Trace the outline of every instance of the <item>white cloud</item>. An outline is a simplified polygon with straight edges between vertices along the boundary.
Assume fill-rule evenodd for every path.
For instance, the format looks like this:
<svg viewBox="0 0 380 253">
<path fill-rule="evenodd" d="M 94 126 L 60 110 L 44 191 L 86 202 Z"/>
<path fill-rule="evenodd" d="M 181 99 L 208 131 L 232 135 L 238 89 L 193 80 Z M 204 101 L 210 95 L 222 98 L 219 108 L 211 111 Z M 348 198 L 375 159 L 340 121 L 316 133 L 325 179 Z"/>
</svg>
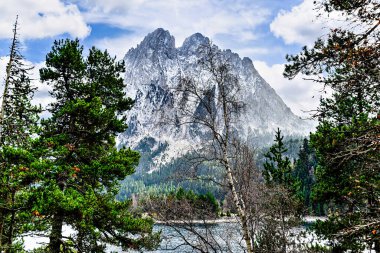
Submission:
<svg viewBox="0 0 380 253">
<path fill-rule="evenodd" d="M 129 35 L 113 38 L 102 38 L 94 42 L 97 48 L 104 50 L 107 49 L 111 56 L 115 56 L 116 55 L 118 60 L 120 60 L 124 58 L 124 56 L 127 52 L 127 50 L 133 47 L 136 47 L 137 44 L 141 42 L 146 34 L 144 35 Z"/>
<path fill-rule="evenodd" d="M 129 48 L 136 46 L 148 33 L 159 27 L 169 30 L 175 37 L 179 47 L 185 38 L 196 32 L 200 32 L 224 48 L 231 48 L 242 56 L 267 55 L 282 50 L 280 46 L 269 49 L 259 45 L 255 47 L 250 46 L 253 40 L 262 35 L 254 28 L 269 21 L 270 9 L 260 8 L 252 0 L 238 0 L 234 1 L 220 0 L 190 0 L 186 1 L 170 0 L 161 1 L 151 0 L 19 0 L 15 1 L 0 1 L 0 7 L 2 11 L 0 18 L 0 38 L 10 38 L 15 17 L 18 13 L 20 24 L 20 34 L 24 39 L 35 38 L 53 37 L 60 34 L 67 33 L 74 37 L 85 38 L 90 32 L 89 24 L 102 24 L 119 27 L 130 31 L 120 37 L 114 38 L 106 37 L 98 38 L 93 44 L 102 49 L 107 49 L 113 55 L 117 55 L 120 60 Z M 289 12 L 281 11 L 271 25 L 271 30 L 275 36 L 283 38 L 286 43 L 295 43 L 306 44 L 311 42 L 322 33 L 323 22 L 313 22 L 315 13 L 312 8 L 312 0 L 306 0 L 300 5 L 295 7 Z M 282 76 L 283 65 L 277 65 L 269 66 L 263 62 L 258 61 L 254 63 L 260 73 L 276 90 L 294 112 L 303 116 L 302 110 L 309 110 L 314 109 L 318 103 L 318 88 L 313 84 L 307 83 L 300 78 L 291 81 L 285 80 Z M 36 64 L 33 83 L 39 87 L 39 91 L 36 95 L 34 102 L 46 105 L 52 101 L 48 94 L 48 86 L 39 82 L 38 70 L 43 63 Z M 6 58 L 1 58 L 0 63 L 2 78 L 5 67 L 3 60 Z M 317 95 L 313 101 L 312 95 Z"/>
<path fill-rule="evenodd" d="M 276 37 L 280 37 L 284 40 L 286 44 L 292 44 L 294 43 L 304 45 L 312 45 L 317 38 L 327 34 L 329 32 L 329 28 L 340 26 L 347 24 L 343 18 L 336 12 L 328 14 L 324 13 L 319 13 L 313 0 L 304 0 L 301 4 L 294 7 L 289 11 L 281 10 L 270 25 L 270 30 Z M 316 16 L 322 14 L 318 17 Z"/>
<path fill-rule="evenodd" d="M 52 89 L 47 83 L 42 83 L 40 80 L 39 73 L 39 69 L 46 67 L 45 62 L 41 62 L 39 63 L 35 63 L 33 69 L 30 74 L 31 74 L 32 84 L 33 86 L 38 88 L 37 92 L 35 94 L 33 101 L 33 103 L 39 105 L 39 104 L 44 108 L 46 108 L 48 104 L 49 104 L 55 100 L 50 96 L 49 91 L 53 90 Z"/>
<path fill-rule="evenodd" d="M 277 16 L 271 24 L 270 28 L 276 37 L 280 37 L 284 39 L 285 43 L 289 44 L 293 43 L 306 44 L 310 45 L 315 39 L 323 34 L 323 24 L 316 19 L 316 12 L 314 8 L 313 0 L 305 0 L 301 4 L 294 7 L 289 11 L 280 11 Z"/>
<path fill-rule="evenodd" d="M 28 61 L 26 61 L 23 63 L 27 66 L 34 66 L 34 68 L 29 72 L 32 86 L 37 87 L 38 89 L 34 96 L 32 103 L 36 105 L 40 105 L 44 108 L 50 103 L 54 100 L 50 97 L 49 92 L 52 89 L 45 83 L 41 83 L 39 79 L 39 69 L 45 66 L 45 62 L 38 63 L 34 64 Z M 0 76 L 2 77 L 0 85 L 0 95 L 1 97 L 3 93 L 6 71 L 6 66 L 9 60 L 9 57 L 0 57 Z"/>
<path fill-rule="evenodd" d="M 75 0 L 73 1 L 86 10 L 83 13 L 88 23 L 103 23 L 127 29 L 134 32 L 131 36 L 133 37 L 145 35 L 150 32 L 159 27 L 169 30 L 176 38 L 178 47 L 186 37 L 196 32 L 200 32 L 212 39 L 215 35 L 226 34 L 240 38 L 242 40 L 252 40 L 256 38 L 254 28 L 268 19 L 270 12 L 266 9 L 257 7 L 250 1 L 237 1 L 233 4 L 222 1 L 205 0 L 191 1 L 165 0 L 167 1 L 143 0 L 132 0 L 128 1 L 116 0 L 105 1 L 103 0 L 89 0 L 83 1 Z"/>
<path fill-rule="evenodd" d="M 241 47 L 243 48 L 239 48 L 235 49 L 236 53 L 238 53 L 240 57 L 250 57 L 251 59 L 255 59 L 255 56 L 269 55 L 272 54 L 284 54 L 283 49 L 280 47 Z"/>
<path fill-rule="evenodd" d="M 5 77 L 6 70 L 6 66 L 9 60 L 9 57 L 1 57 L 0 60 L 0 75 L 1 77 Z M 1 81 L 3 81 L 2 79 Z"/>
<path fill-rule="evenodd" d="M 310 111 L 314 110 L 318 107 L 319 103 L 319 99 L 322 94 L 322 87 L 318 84 L 311 81 L 304 80 L 299 76 L 292 80 L 285 79 L 282 74 L 284 70 L 284 64 L 275 64 L 269 67 L 266 62 L 260 61 L 253 61 L 254 65 L 257 70 L 264 79 L 275 89 L 277 93 L 292 110 L 296 114 L 301 116 L 306 117 L 310 116 Z"/>
<path fill-rule="evenodd" d="M 12 35 L 12 30 L 16 16 L 19 15 L 19 34 L 22 39 L 39 38 L 51 37 L 62 34 L 67 33 L 74 37 L 84 38 L 89 34 L 90 29 L 86 24 L 77 6 L 73 4 L 65 4 L 58 0 L 19 0 L 15 1 L 0 1 L 0 7 L 1 11 L 0 20 L 0 38 L 10 38 Z"/>
</svg>

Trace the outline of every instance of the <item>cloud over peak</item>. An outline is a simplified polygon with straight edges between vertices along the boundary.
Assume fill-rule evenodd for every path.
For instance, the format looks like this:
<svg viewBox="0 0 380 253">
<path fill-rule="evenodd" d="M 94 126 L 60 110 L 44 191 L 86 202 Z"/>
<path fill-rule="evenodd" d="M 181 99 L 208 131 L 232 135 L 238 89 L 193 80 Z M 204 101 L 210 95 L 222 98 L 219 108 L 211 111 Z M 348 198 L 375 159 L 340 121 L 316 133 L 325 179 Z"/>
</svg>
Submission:
<svg viewBox="0 0 380 253">
<path fill-rule="evenodd" d="M 216 35 L 221 34 L 237 35 L 242 38 L 249 39 L 254 39 L 256 35 L 254 30 L 256 26 L 267 20 L 270 12 L 264 8 L 260 8 L 249 1 L 237 1 L 233 5 L 232 2 L 207 0 L 191 1 L 168 0 L 164 1 L 140 0 L 123 1 L 117 0 L 104 1 L 100 0 L 87 0 L 83 1 L 76 0 L 72 2 L 79 4 L 87 23 L 105 23 L 141 34 L 146 34 L 159 27 L 163 27 L 171 31 L 175 36 L 180 45 L 188 34 L 199 32 L 212 38 Z"/>
</svg>

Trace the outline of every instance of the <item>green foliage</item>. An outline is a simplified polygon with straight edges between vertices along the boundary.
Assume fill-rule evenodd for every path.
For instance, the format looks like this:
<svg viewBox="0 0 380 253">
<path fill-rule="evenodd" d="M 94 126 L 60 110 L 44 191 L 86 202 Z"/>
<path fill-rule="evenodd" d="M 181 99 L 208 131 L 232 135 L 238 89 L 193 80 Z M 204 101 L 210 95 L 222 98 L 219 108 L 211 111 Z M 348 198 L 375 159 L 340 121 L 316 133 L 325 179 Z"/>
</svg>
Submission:
<svg viewBox="0 0 380 253">
<path fill-rule="evenodd" d="M 275 135 L 275 143 L 270 147 L 269 151 L 264 156 L 268 159 L 264 164 L 264 168 L 263 175 L 265 180 L 267 184 L 276 184 L 288 186 L 292 186 L 294 182 L 292 172 L 291 162 L 289 158 L 283 155 L 287 150 L 284 144 L 283 140 L 284 136 L 281 136 L 281 132 L 278 128 Z"/>
<path fill-rule="evenodd" d="M 261 227 L 255 233 L 254 248 L 259 252 L 287 252 L 287 248 L 296 248 L 295 241 L 290 235 L 290 230 L 301 223 L 301 201 L 303 196 L 300 196 L 302 182 L 297 173 L 293 169 L 293 165 L 288 156 L 285 155 L 287 151 L 281 132 L 278 128 L 275 134 L 275 139 L 273 144 L 265 155 L 266 159 L 262 173 L 265 181 L 265 185 L 261 186 L 260 192 L 262 200 L 257 205 L 262 205 L 260 211 L 266 215 L 259 214 L 258 222 Z"/>
<path fill-rule="evenodd" d="M 210 207 L 211 205 L 211 209 L 214 213 L 218 214 L 220 210 L 219 202 L 217 200 L 213 194 L 209 192 L 205 193 L 207 194 L 201 195 L 200 194 L 199 199 L 204 202 L 209 204 Z"/>
<path fill-rule="evenodd" d="M 302 200 L 305 208 L 307 208 L 309 213 L 319 215 L 323 215 L 323 204 L 312 200 L 312 189 L 315 184 L 315 177 L 314 172 L 317 166 L 317 159 L 315 149 L 311 147 L 309 141 L 305 138 L 301 147 L 299 151 L 298 158 L 295 164 L 293 174 L 296 180 L 296 184 L 297 194 Z"/>
<path fill-rule="evenodd" d="M 19 247 L 14 243 L 16 240 L 16 236 L 22 233 L 26 224 L 30 222 L 32 218 L 31 211 L 32 203 L 25 198 L 27 192 L 32 190 L 32 185 L 39 177 L 39 171 L 34 165 L 36 158 L 30 151 L 23 149 L 7 146 L 3 146 L 0 150 L 0 158 L 1 162 L 0 169 L 1 173 L 0 182 L 0 191 L 1 229 L 2 249 L 7 250 L 14 250 Z"/>
<path fill-rule="evenodd" d="M 316 228 L 319 233 L 330 239 L 338 239 L 338 244 L 334 246 L 343 249 L 361 249 L 368 243 L 362 238 L 371 234 L 372 230 L 377 228 L 377 225 L 367 225 L 369 220 L 378 220 L 378 214 L 377 209 L 379 204 L 375 201 L 380 195 L 378 185 L 380 185 L 380 178 L 379 174 L 374 172 L 379 160 L 379 155 L 377 149 L 367 149 L 367 144 L 363 144 L 355 140 L 362 139 L 364 134 L 368 136 L 374 136 L 369 129 L 377 126 L 377 120 L 370 119 L 364 116 L 360 116 L 360 120 L 353 116 L 353 123 L 339 126 L 327 122 L 320 124 L 316 133 L 311 136 L 311 139 L 318 152 L 320 162 L 316 171 L 317 183 L 313 191 L 313 195 L 316 200 L 325 201 L 329 201 L 330 205 L 330 210 L 329 219 L 325 222 L 319 224 Z M 357 150 L 357 154 L 344 155 L 353 150 Z M 369 239 L 376 241 L 376 234 Z M 361 153 L 361 149 L 366 150 Z"/>
<path fill-rule="evenodd" d="M 209 192 L 205 194 L 197 194 L 190 190 L 186 190 L 180 187 L 175 190 L 167 194 L 149 195 L 141 196 L 140 203 L 144 210 L 156 217 L 158 219 L 164 221 L 178 220 L 187 221 L 197 219 L 217 218 L 220 213 L 220 206 L 214 195 Z"/>
<path fill-rule="evenodd" d="M 13 30 L 14 36 L 10 50 L 9 61 L 6 68 L 5 86 L 2 96 L 2 102 L 0 112 L 0 145 L 20 146 L 27 145 L 28 140 L 35 130 L 38 119 L 38 113 L 42 112 L 39 107 L 31 104 L 31 101 L 36 90 L 36 87 L 32 87 L 29 72 L 33 68 L 24 64 L 24 57 L 19 53 L 20 47 L 17 32 L 17 19 Z"/>
<path fill-rule="evenodd" d="M 5 82 L 0 111 L 0 252 L 14 252 L 21 249 L 21 243 L 15 239 L 23 230 L 24 225 L 30 222 L 31 218 L 30 203 L 24 199 L 25 194 L 30 191 L 38 176 L 38 172 L 33 164 L 36 163 L 37 158 L 34 154 L 31 148 L 32 141 L 31 136 L 36 132 L 38 119 L 38 113 L 41 111 L 39 107 L 31 105 L 31 100 L 36 89 L 31 84 L 28 71 L 32 69 L 24 64 L 24 59 L 19 50 L 19 43 L 17 35 L 17 19 L 14 26 L 13 35 L 14 35 L 10 49 L 9 61 L 7 65 L 6 72 Z"/>
<path fill-rule="evenodd" d="M 36 187 L 36 191 L 31 195 L 38 218 L 33 224 L 38 227 L 42 223 L 50 225 L 50 242 L 47 249 L 51 252 L 59 252 L 63 247 L 64 251 L 77 250 L 83 252 L 104 252 L 106 242 L 127 248 L 154 248 L 158 241 L 158 235 L 152 233 L 152 220 L 129 212 L 130 201 L 117 201 L 115 197 L 119 189 L 119 181 L 134 172 L 139 160 L 139 154 L 133 150 L 122 148 L 118 151 L 115 146 L 115 138 L 117 134 L 126 130 L 125 117 L 124 112 L 130 109 L 134 102 L 123 92 L 125 85 L 120 75 L 124 70 L 124 62 L 118 62 L 105 51 L 103 52 L 95 48 L 91 48 L 87 57 L 83 58 L 83 49 L 78 40 L 66 40 L 54 41 L 51 52 L 46 56 L 46 67 L 40 70 L 41 81 L 48 83 L 53 89 L 51 94 L 55 100 L 48 108 L 52 116 L 41 121 L 40 137 L 33 147 L 41 160 L 42 176 Z M 79 233 L 63 242 L 62 231 L 63 223 L 71 226 Z"/>
<path fill-rule="evenodd" d="M 150 173 L 144 172 L 147 170 L 144 165 L 148 167 L 149 163 L 140 163 L 141 168 L 133 175 L 124 179 L 121 183 L 121 187 L 118 196 L 119 201 L 131 197 L 134 193 L 139 196 L 164 194 L 165 195 L 171 192 L 175 189 L 181 187 L 187 190 L 191 190 L 198 194 L 205 194 L 208 192 L 212 193 L 216 198 L 220 200 L 224 198 L 227 192 L 217 184 L 210 180 L 207 180 L 211 177 L 218 180 L 222 178 L 223 174 L 221 171 L 209 164 L 200 164 L 194 172 L 198 178 L 192 180 L 188 177 L 190 169 L 189 158 L 191 156 L 180 157 L 175 159 Z M 141 160 L 151 160 L 153 154 L 148 152 L 142 152 L 141 155 L 144 156 Z M 147 148 L 141 146 L 139 150 Z M 201 178 L 204 180 L 199 180 Z"/>
<path fill-rule="evenodd" d="M 312 134 L 310 140 L 317 153 L 318 165 L 315 172 L 317 181 L 312 194 L 315 200 L 329 203 L 328 220 L 318 223 L 315 228 L 317 233 L 332 242 L 332 252 L 344 252 L 348 250 L 355 252 L 360 252 L 365 248 L 380 252 L 380 233 L 377 232 L 380 226 L 379 200 L 380 196 L 380 166 L 379 117 L 380 86 L 379 69 L 380 61 L 379 32 L 380 5 L 378 1 L 365 0 L 361 1 L 348 1 L 322 0 L 318 6 L 328 14 L 336 11 L 352 25 L 332 29 L 326 38 L 317 40 L 311 49 L 305 47 L 299 55 L 286 57 L 290 63 L 286 67 L 284 75 L 291 79 L 299 73 L 307 74 L 316 81 L 332 89 L 333 95 L 329 98 L 322 98 L 316 117 L 320 120 L 316 133 Z"/>
</svg>

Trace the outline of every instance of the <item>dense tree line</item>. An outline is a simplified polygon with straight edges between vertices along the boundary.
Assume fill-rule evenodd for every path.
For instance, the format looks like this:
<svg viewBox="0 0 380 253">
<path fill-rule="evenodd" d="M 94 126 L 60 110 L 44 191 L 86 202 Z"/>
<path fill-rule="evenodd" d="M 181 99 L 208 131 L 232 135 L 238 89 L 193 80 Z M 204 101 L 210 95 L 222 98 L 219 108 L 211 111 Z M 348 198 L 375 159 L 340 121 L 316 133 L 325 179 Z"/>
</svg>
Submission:
<svg viewBox="0 0 380 253">
<path fill-rule="evenodd" d="M 298 158 L 295 163 L 294 166 L 293 174 L 296 180 L 295 188 L 296 187 L 297 194 L 301 199 L 304 205 L 306 213 L 320 216 L 324 214 L 324 202 L 319 202 L 313 198 L 313 188 L 315 184 L 315 170 L 318 164 L 317 158 L 315 150 L 311 145 L 308 139 L 305 138 L 302 145 L 299 150 Z"/>
</svg>

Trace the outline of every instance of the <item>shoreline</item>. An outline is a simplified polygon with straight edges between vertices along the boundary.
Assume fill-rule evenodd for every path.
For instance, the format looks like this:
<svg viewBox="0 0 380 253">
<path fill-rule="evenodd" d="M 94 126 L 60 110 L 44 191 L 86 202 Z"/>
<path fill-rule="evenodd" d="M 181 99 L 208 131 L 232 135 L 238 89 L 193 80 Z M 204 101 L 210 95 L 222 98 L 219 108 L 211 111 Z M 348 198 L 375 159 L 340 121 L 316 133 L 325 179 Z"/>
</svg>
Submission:
<svg viewBox="0 0 380 253">
<path fill-rule="evenodd" d="M 163 221 L 154 219 L 155 223 L 156 224 L 160 225 L 173 224 L 210 224 L 232 223 L 237 223 L 239 222 L 236 217 L 231 217 L 227 218 L 219 218 L 215 219 L 197 220 L 173 220 Z"/>
<path fill-rule="evenodd" d="M 205 224 L 210 225 L 214 224 L 231 223 L 239 223 L 238 217 L 237 216 L 234 216 L 230 217 L 226 217 L 213 219 L 197 220 L 169 220 L 165 221 L 159 220 L 154 219 L 154 224 L 160 225 L 175 224 Z M 328 218 L 325 216 L 306 216 L 301 220 L 305 223 L 314 223 L 318 220 L 325 220 Z"/>
</svg>

